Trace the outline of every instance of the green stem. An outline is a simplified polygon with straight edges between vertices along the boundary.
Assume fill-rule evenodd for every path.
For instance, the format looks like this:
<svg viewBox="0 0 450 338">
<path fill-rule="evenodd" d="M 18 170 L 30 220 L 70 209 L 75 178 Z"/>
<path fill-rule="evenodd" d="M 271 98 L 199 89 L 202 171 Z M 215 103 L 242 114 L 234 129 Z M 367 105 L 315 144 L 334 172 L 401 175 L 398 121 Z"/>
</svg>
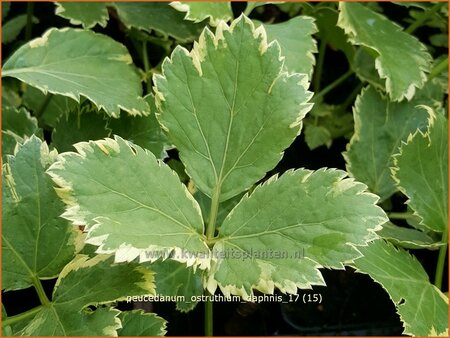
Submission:
<svg viewBox="0 0 450 338">
<path fill-rule="evenodd" d="M 361 82 L 359 85 L 354 88 L 354 89 L 342 104 L 342 110 L 346 110 L 354 101 L 356 97 L 361 91 L 364 85 Z"/>
<path fill-rule="evenodd" d="M 36 111 L 35 114 L 36 118 L 40 118 L 49 104 L 52 98 L 53 98 L 53 94 L 52 93 L 48 93 L 43 102 L 40 106 Z"/>
<path fill-rule="evenodd" d="M 390 219 L 401 219 L 405 220 L 414 217 L 414 215 L 412 213 L 408 212 L 391 212 L 387 214 Z"/>
<path fill-rule="evenodd" d="M 32 40 L 31 39 L 32 35 L 33 15 L 34 7 L 34 3 L 32 2 L 28 2 L 27 5 L 27 18 L 25 30 L 25 37 L 26 41 Z"/>
<path fill-rule="evenodd" d="M 249 16 L 250 14 L 256 6 L 256 2 L 249 2 L 251 1 L 247 2 L 247 6 L 244 12 L 244 15 Z"/>
<path fill-rule="evenodd" d="M 205 302 L 204 324 L 205 337 L 206 336 L 213 336 L 213 302 L 208 298 L 212 295 L 206 290 L 205 291 L 205 296 L 208 296 Z"/>
<path fill-rule="evenodd" d="M 314 92 L 316 93 L 319 91 L 320 87 L 320 82 L 322 78 L 322 74 L 325 55 L 326 50 L 327 42 L 326 40 L 321 40 L 320 43 L 319 47 L 319 51 L 317 63 L 315 70 L 313 88 Z"/>
<path fill-rule="evenodd" d="M 448 68 L 448 55 L 447 57 L 439 62 L 431 71 L 428 77 L 428 81 L 438 76 Z"/>
<path fill-rule="evenodd" d="M 434 285 L 441 290 L 442 288 L 443 271 L 445 266 L 448 244 L 444 244 L 446 245 L 441 246 L 439 250 L 439 254 L 437 263 L 436 268 Z M 445 229 L 442 236 L 442 242 L 446 242 L 447 240 L 448 233 L 448 229 Z"/>
<path fill-rule="evenodd" d="M 51 305 L 50 304 L 50 301 L 47 296 L 39 279 L 35 276 L 32 277 L 34 278 L 32 278 L 34 286 L 37 292 L 39 298 L 42 305 L 47 306 Z"/>
<path fill-rule="evenodd" d="M 216 221 L 217 219 L 219 204 L 220 190 L 221 190 L 220 186 L 218 186 L 214 189 L 211 204 L 209 219 L 206 230 L 206 235 L 208 243 L 209 242 L 214 238 L 215 234 Z"/>
<path fill-rule="evenodd" d="M 331 91 L 338 86 L 347 79 L 353 74 L 353 70 L 350 69 L 340 77 L 326 87 L 318 93 L 313 97 L 313 101 L 316 102 L 320 101 L 323 97 L 325 95 L 329 92 Z"/>
<path fill-rule="evenodd" d="M 410 34 L 414 32 L 414 31 L 425 23 L 425 21 L 438 11 L 442 8 L 441 7 L 447 2 L 440 2 L 435 5 L 429 10 L 425 10 L 410 26 L 405 29 L 405 32 Z"/>
<path fill-rule="evenodd" d="M 210 212 L 209 219 L 206 230 L 207 243 L 211 248 L 214 244 L 215 240 L 214 240 L 216 224 L 217 217 L 219 205 L 219 201 L 221 186 L 217 185 L 214 190 L 212 195 Z M 204 325 L 205 336 L 213 336 L 213 304 L 208 296 L 205 302 Z M 204 295 L 207 296 L 211 295 L 208 290 L 205 290 Z"/>
<path fill-rule="evenodd" d="M 143 41 L 142 46 L 142 57 L 144 66 L 145 78 L 145 85 L 146 93 L 149 93 L 150 91 L 150 86 L 149 79 L 148 77 L 150 68 L 149 64 L 147 48 L 147 41 Z"/>
<path fill-rule="evenodd" d="M 6 319 L 2 320 L 2 327 L 9 326 L 28 318 L 33 316 L 40 311 L 43 307 L 42 305 L 39 306 L 34 308 L 14 316 L 7 317 Z"/>
</svg>

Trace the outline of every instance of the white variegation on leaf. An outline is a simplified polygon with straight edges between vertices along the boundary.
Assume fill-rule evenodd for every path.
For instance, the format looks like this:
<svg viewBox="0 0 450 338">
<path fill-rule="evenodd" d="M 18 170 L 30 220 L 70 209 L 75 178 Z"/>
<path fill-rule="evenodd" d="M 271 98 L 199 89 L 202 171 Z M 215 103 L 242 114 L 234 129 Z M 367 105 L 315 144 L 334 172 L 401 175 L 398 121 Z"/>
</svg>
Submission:
<svg viewBox="0 0 450 338">
<path fill-rule="evenodd" d="M 2 125 L 1 129 L 2 137 L 2 160 L 5 161 L 7 155 L 12 155 L 18 143 L 22 144 L 26 138 L 34 134 L 41 136 L 41 131 L 38 127 L 38 124 L 36 118 L 31 116 L 29 112 L 24 108 L 17 109 L 16 107 L 2 105 L 1 115 Z"/>
<path fill-rule="evenodd" d="M 71 24 L 76 25 L 81 25 L 87 29 L 91 28 L 98 24 L 102 27 L 106 27 L 107 22 L 109 18 L 107 6 L 107 2 L 56 2 L 55 5 L 56 5 L 55 14 L 69 20 Z"/>
<path fill-rule="evenodd" d="M 394 158 L 394 166 L 392 169 L 393 176 L 399 188 L 409 199 L 407 204 L 421 220 L 421 225 L 435 232 L 444 232 L 448 227 L 448 121 L 444 115 L 434 113 L 431 109 L 427 108 L 429 114 L 428 127 L 427 131 L 423 132 L 419 130 L 409 136 L 407 140 L 400 146 L 399 153 Z"/>
<path fill-rule="evenodd" d="M 302 169 L 283 174 L 280 178 L 273 177 L 253 191 L 250 196 L 246 195 L 226 218 L 220 229 L 218 238 L 213 249 L 214 262 L 207 285 L 212 294 L 218 284 L 224 295 L 237 294 L 246 299 L 253 295 L 253 289 L 272 294 L 275 287 L 283 292 L 296 293 L 298 288 L 309 288 L 313 285 L 325 285 L 322 276 L 318 269 L 322 267 L 342 269 L 344 265 L 351 262 L 360 255 L 357 246 L 363 245 L 377 237 L 375 233 L 387 219 L 383 210 L 376 205 L 378 197 L 365 191 L 366 185 L 345 177 L 346 173 L 340 170 L 324 169 L 314 172 Z"/>
<path fill-rule="evenodd" d="M 52 182 L 45 172 L 49 165 L 53 163 L 57 155 L 56 151 L 49 151 L 47 144 L 32 135 L 24 144 L 17 147 L 14 156 L 8 156 L 7 163 L 3 166 L 2 179 L 2 290 L 14 290 L 27 288 L 35 284 L 35 279 L 47 279 L 56 277 L 67 263 L 74 257 L 76 252 L 80 249 L 79 234 L 71 224 L 65 220 L 58 218 L 64 209 L 64 205 L 58 198 L 53 188 Z"/>
<path fill-rule="evenodd" d="M 181 296 L 185 301 L 178 301 L 176 304 L 176 309 L 182 312 L 188 312 L 195 308 L 197 302 L 192 300 L 193 298 L 201 296 L 204 292 L 203 285 L 203 277 L 204 271 L 199 269 L 194 270 L 194 269 L 190 267 L 186 268 L 185 264 L 180 263 L 172 260 L 167 260 L 163 261 L 159 261 L 144 265 L 155 273 L 156 294 L 164 296 L 173 297 Z"/>
<path fill-rule="evenodd" d="M 53 293 L 52 301 L 49 305 L 42 307 L 33 319 L 19 334 L 27 336 L 31 335 L 38 336 L 117 336 L 117 332 L 122 326 L 118 316 L 121 311 L 108 307 L 99 307 L 94 311 L 86 308 L 91 305 L 95 306 L 120 300 L 125 300 L 127 296 L 137 296 L 149 294 L 155 294 L 153 273 L 135 263 L 125 264 L 113 264 L 113 260 L 108 255 L 98 255 L 90 260 L 88 256 L 79 255 L 63 269 L 56 283 Z"/>
<path fill-rule="evenodd" d="M 214 200 L 224 201 L 248 189 L 278 163 L 282 155 L 282 151 L 290 145 L 300 131 L 302 119 L 312 106 L 307 103 L 312 94 L 306 91 L 308 84 L 306 75 L 284 73 L 279 44 L 275 41 L 268 44 L 263 26 L 256 29 L 251 21 L 243 14 L 228 27 L 223 21 L 218 25 L 215 35 L 206 27 L 191 52 L 181 47 L 176 47 L 170 58 L 165 60 L 162 67 L 163 74 L 154 76 L 157 103 L 159 110 L 158 118 L 171 140 L 180 152 L 180 157 L 198 189 Z"/>
<path fill-rule="evenodd" d="M 79 102 L 80 96 L 84 96 L 93 102 L 99 109 L 103 108 L 109 115 L 118 117 L 121 109 L 132 115 L 147 115 L 150 109 L 142 96 L 142 89 L 140 79 L 132 64 L 132 60 L 125 46 L 106 36 L 85 30 L 67 28 L 59 29 L 51 28 L 41 37 L 33 40 L 19 48 L 5 63 L 2 69 L 2 76 L 14 77 L 41 90 L 44 94 L 48 92 L 67 96 Z"/>
<path fill-rule="evenodd" d="M 273 40 L 277 40 L 280 46 L 282 54 L 285 58 L 284 66 L 288 72 L 302 73 L 307 74 L 311 78 L 314 64 L 315 66 L 315 58 L 313 53 L 317 53 L 317 45 L 315 39 L 311 36 L 318 32 L 313 18 L 306 16 L 299 16 L 282 23 L 274 24 L 264 24 L 263 26 L 267 33 L 267 37 L 269 41 Z"/>
<path fill-rule="evenodd" d="M 169 36 L 174 38 L 181 42 L 190 42 L 197 38 L 201 31 L 204 25 L 191 22 L 183 19 L 183 14 L 174 9 L 166 2 L 115 2 L 110 4 L 115 8 L 120 19 L 127 28 L 134 28 L 143 30 L 149 32 L 155 31 L 159 34 L 167 38 Z"/>
<path fill-rule="evenodd" d="M 338 26 L 344 29 L 350 40 L 353 44 L 364 46 L 373 50 L 378 56 L 375 61 L 375 66 L 381 79 L 386 79 L 385 88 L 392 100 L 396 101 L 400 101 L 404 98 L 410 100 L 414 95 L 416 88 L 421 88 L 426 81 L 427 77 L 426 73 L 429 72 L 432 59 L 425 46 L 416 38 L 402 31 L 402 28 L 397 25 L 380 14 L 374 12 L 362 4 L 354 2 L 340 2 L 339 5 L 340 12 L 338 22 Z"/>
<path fill-rule="evenodd" d="M 404 334 L 416 336 L 435 336 L 444 334 L 448 335 L 448 298 L 435 286 L 430 283 L 426 272 L 416 258 L 403 249 L 397 249 L 392 245 L 381 240 L 377 240 L 367 246 L 359 249 L 364 256 L 356 260 L 354 264 L 358 271 L 367 274 L 383 287 L 389 294 L 396 307 L 404 326 Z"/>
<path fill-rule="evenodd" d="M 355 131 L 344 155 L 347 165 L 347 171 L 358 180 L 367 184 L 371 192 L 380 196 L 382 200 L 389 198 L 397 189 L 394 181 L 391 176 L 390 169 L 393 165 L 393 155 L 397 153 L 402 140 L 406 140 L 409 134 L 414 132 L 418 129 L 426 130 L 429 113 L 418 105 L 425 104 L 431 104 L 432 100 L 426 95 L 421 95 L 422 91 L 418 91 L 412 101 L 392 102 L 370 85 L 357 97 L 353 111 L 355 126 Z"/>
<path fill-rule="evenodd" d="M 160 258 L 166 258 L 173 250 L 173 259 L 188 264 L 205 268 L 209 266 L 209 249 L 203 239 L 203 222 L 199 206 L 173 171 L 151 153 L 116 136 L 115 138 L 76 144 L 77 153 L 64 153 L 59 156 L 58 161 L 48 170 L 58 187 L 57 192 L 69 206 L 62 216 L 78 225 L 85 225 L 87 232 L 86 242 L 98 246 L 97 253 L 115 253 L 116 262 L 131 261 L 138 257 L 142 261 L 155 261 Z"/>
<path fill-rule="evenodd" d="M 383 229 L 376 233 L 380 236 L 380 237 L 389 241 L 396 245 L 404 248 L 413 249 L 436 249 L 445 244 L 435 239 L 429 234 L 420 230 L 398 226 L 390 222 L 388 222 L 383 225 Z"/>
<path fill-rule="evenodd" d="M 186 13 L 185 18 L 186 20 L 190 20 L 196 22 L 200 22 L 204 20 L 209 18 L 209 22 L 211 26 L 217 26 L 220 21 L 230 21 L 233 17 L 233 13 L 231 7 L 231 2 L 226 1 L 220 2 L 184 2 L 174 1 L 169 4 L 178 11 Z"/>
<path fill-rule="evenodd" d="M 167 333 L 166 328 L 167 322 L 153 313 L 146 313 L 141 310 L 135 311 L 126 311 L 121 313 L 119 317 L 121 321 L 122 327 L 118 332 L 119 336 L 163 336 Z"/>
</svg>

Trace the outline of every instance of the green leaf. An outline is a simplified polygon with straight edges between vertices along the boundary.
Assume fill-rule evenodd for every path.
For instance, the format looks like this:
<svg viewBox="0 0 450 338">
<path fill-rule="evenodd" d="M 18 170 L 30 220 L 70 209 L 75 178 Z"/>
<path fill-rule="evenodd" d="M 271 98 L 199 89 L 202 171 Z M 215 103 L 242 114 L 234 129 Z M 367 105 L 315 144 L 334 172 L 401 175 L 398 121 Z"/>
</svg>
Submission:
<svg viewBox="0 0 450 338">
<path fill-rule="evenodd" d="M 218 209 L 216 223 L 217 227 L 220 227 L 226 217 L 231 211 L 240 201 L 244 193 L 238 195 L 219 204 Z M 204 221 L 207 220 L 210 214 L 212 200 L 209 197 L 197 189 L 193 194 L 194 197 L 199 204 L 201 208 Z"/>
<path fill-rule="evenodd" d="M 78 106 L 77 102 L 70 98 L 62 95 L 44 94 L 39 90 L 28 85 L 23 96 L 23 103 L 29 110 L 34 112 L 35 116 L 39 116 L 39 121 L 40 125 L 46 126 L 54 128 L 59 120 L 64 116 L 68 115 L 70 111 L 74 110 Z"/>
<path fill-rule="evenodd" d="M 82 25 L 86 29 L 91 28 L 98 24 L 102 27 L 106 27 L 109 17 L 107 7 L 107 3 L 103 2 L 55 2 L 56 7 L 55 14 L 69 20 L 71 24 L 76 25 Z"/>
<path fill-rule="evenodd" d="M 311 35 L 317 32 L 317 28 L 312 17 L 302 16 L 300 17 L 296 17 L 282 23 L 270 25 L 266 24 L 263 25 L 266 31 L 268 40 L 277 40 L 280 46 L 282 55 L 285 57 L 285 61 L 284 65 L 287 71 L 290 72 L 307 74 L 311 78 L 312 73 L 315 60 L 313 53 L 317 53 L 317 47 L 316 42 Z"/>
<path fill-rule="evenodd" d="M 255 29 L 252 22 L 246 16 L 241 16 L 228 27 L 224 23 L 218 26 L 215 36 L 206 28 L 190 53 L 182 47 L 176 47 L 170 58 L 163 63 L 163 75 L 154 76 L 157 104 L 160 111 L 158 119 L 179 151 L 187 172 L 193 179 L 198 189 L 210 197 L 214 195 L 224 201 L 249 188 L 275 166 L 281 158 L 281 152 L 290 145 L 300 131 L 302 119 L 311 107 L 307 102 L 312 94 L 306 91 L 307 83 L 306 75 L 281 73 L 283 63 L 280 59 L 280 49 L 277 42 L 268 45 L 262 28 Z"/>
<path fill-rule="evenodd" d="M 304 119 L 305 127 L 305 136 L 307 143 L 308 141 L 307 133 L 311 125 L 325 128 L 329 134 L 331 138 L 329 145 L 326 145 L 329 147 L 333 139 L 344 137 L 350 139 L 354 132 L 353 119 L 352 114 L 347 112 L 345 107 L 320 103 L 316 103 L 308 116 Z"/>
<path fill-rule="evenodd" d="M 305 124 L 305 140 L 309 148 L 313 150 L 318 147 L 324 145 L 329 148 L 332 143 L 332 138 L 330 133 L 327 128 L 321 126 L 317 126 L 313 124 Z"/>
<path fill-rule="evenodd" d="M 8 14 L 10 10 L 11 2 L 1 2 L 1 4 L 2 20 L 6 19 L 5 18 Z"/>
<path fill-rule="evenodd" d="M 166 149 L 170 147 L 166 136 L 162 130 L 155 116 L 156 108 L 153 95 L 147 95 L 145 98 L 150 107 L 151 112 L 149 116 L 142 117 L 126 116 L 122 116 L 118 119 L 110 119 L 108 123 L 108 128 L 112 129 L 112 133 L 117 135 L 133 143 L 149 150 L 158 158 L 163 158 L 167 156 Z"/>
<path fill-rule="evenodd" d="M 15 40 L 21 32 L 25 27 L 27 23 L 27 14 L 23 14 L 15 17 L 7 21 L 2 27 L 2 43 L 7 44 Z M 36 24 L 40 22 L 36 17 L 32 16 L 32 23 Z"/>
<path fill-rule="evenodd" d="M 404 98 L 410 100 L 414 95 L 416 88 L 421 88 L 424 84 L 427 78 L 425 73 L 429 72 L 432 59 L 428 53 L 425 46 L 414 37 L 402 31 L 400 27 L 383 16 L 367 8 L 363 5 L 358 3 L 352 3 L 343 2 L 339 3 L 340 13 L 337 25 L 344 29 L 350 40 L 353 44 L 365 46 L 373 50 L 377 55 L 375 62 L 375 66 L 381 79 L 386 79 L 385 86 L 388 93 L 392 100 L 396 101 L 400 101 Z"/>
<path fill-rule="evenodd" d="M 154 30 L 163 35 L 172 37 L 182 42 L 190 42 L 197 38 L 201 31 L 204 25 L 200 24 L 194 24 L 183 19 L 183 15 L 168 5 L 168 3 L 160 2 L 162 3 L 154 2 L 150 3 L 140 2 L 116 2 L 112 4 L 116 9 L 121 20 L 128 29 L 132 27 L 150 32 Z"/>
<path fill-rule="evenodd" d="M 257 187 L 250 196 L 246 195 L 226 218 L 219 231 L 219 237 L 213 249 L 213 257 L 217 258 L 208 283 L 208 288 L 212 293 L 217 283 L 224 294 L 239 294 L 246 298 L 253 294 L 252 288 L 268 293 L 273 293 L 275 286 L 281 291 L 296 294 L 297 288 L 309 288 L 313 285 L 325 285 L 318 268 L 322 267 L 342 269 L 344 264 L 351 262 L 360 255 L 356 247 L 376 238 L 374 231 L 381 229 L 380 225 L 388 221 L 385 213 L 376 204 L 378 197 L 365 191 L 366 186 L 351 179 L 345 179 L 346 173 L 338 170 L 324 169 L 314 172 L 302 169 L 296 171 L 289 171 L 278 179 L 274 176 L 261 186 Z"/>
<path fill-rule="evenodd" d="M 415 249 L 423 249 L 421 248 L 434 249 L 438 248 L 443 244 L 434 239 L 424 232 L 419 230 L 397 226 L 390 222 L 388 222 L 383 225 L 383 229 L 377 232 L 380 237 L 390 241 L 396 245 L 404 248 Z"/>
<path fill-rule="evenodd" d="M 379 240 L 359 249 L 363 256 L 355 261 L 356 271 L 368 274 L 388 292 L 397 309 L 404 326 L 403 334 L 417 336 L 435 336 L 445 333 L 448 329 L 448 298 L 437 288 L 429 282 L 428 276 L 420 263 L 411 255 L 402 249 L 395 249 L 393 245 Z"/>
<path fill-rule="evenodd" d="M 41 37 L 33 40 L 19 48 L 6 62 L 3 67 L 2 76 L 9 76 L 17 78 L 24 82 L 41 90 L 44 94 L 48 92 L 67 96 L 80 102 L 80 94 L 96 104 L 99 109 L 103 108 L 109 115 L 118 117 L 121 108 L 132 115 L 148 115 L 148 106 L 141 96 L 142 90 L 140 80 L 132 65 L 131 57 L 125 47 L 108 37 L 90 31 L 68 28 L 58 29 L 52 28 Z"/>
<path fill-rule="evenodd" d="M 2 85 L 1 94 L 2 100 L 1 102 L 2 108 L 7 107 L 14 107 L 18 108 L 21 104 L 22 102 L 22 98 L 18 95 L 20 83 L 18 80 L 14 79 L 5 79 L 2 81 Z M 7 81 L 10 80 L 12 81 Z"/>
<path fill-rule="evenodd" d="M 2 131 L 8 131 L 12 132 L 21 138 L 28 137 L 38 132 L 38 127 L 36 118 L 32 117 L 28 111 L 23 108 L 17 109 L 13 107 L 3 107 L 2 112 Z"/>
<path fill-rule="evenodd" d="M 174 260 L 205 268 L 209 263 L 209 250 L 203 239 L 203 223 L 199 206 L 188 192 L 176 174 L 151 153 L 116 136 L 114 140 L 108 139 L 86 143 L 78 143 L 75 147 L 78 152 L 61 154 L 58 161 L 48 170 L 59 188 L 59 194 L 68 205 L 68 209 L 62 216 L 78 225 L 86 225 L 87 237 L 86 242 L 98 246 L 97 253 L 116 253 L 116 262 L 131 261 L 140 256 L 140 261 L 154 261 L 161 257 L 157 253 L 167 254 L 174 251 Z"/>
<path fill-rule="evenodd" d="M 193 21 L 197 23 L 209 18 L 209 24 L 212 26 L 217 26 L 221 20 L 226 21 L 224 22 L 230 21 L 233 17 L 233 13 L 231 7 L 231 2 L 184 2 L 174 1 L 170 3 L 172 7 L 181 12 L 186 12 L 185 19 Z"/>
<path fill-rule="evenodd" d="M 122 324 L 122 328 L 118 332 L 119 336 L 163 336 L 167 333 L 166 328 L 166 324 L 167 322 L 163 319 L 152 313 L 145 313 L 142 311 L 128 311 L 120 313 L 120 317 Z"/>
<path fill-rule="evenodd" d="M 13 332 L 11 326 L 3 326 L 2 324 L 2 336 L 12 336 L 13 334 Z M 3 304 L 2 305 L 2 320 L 4 320 L 8 317 L 7 316 L 6 310 Z"/>
<path fill-rule="evenodd" d="M 185 302 L 177 302 L 176 305 L 177 310 L 184 312 L 191 311 L 197 304 L 197 302 L 193 302 L 191 297 L 197 297 L 203 295 L 203 272 L 198 269 L 195 272 L 193 268 L 172 260 L 159 261 L 159 260 L 146 266 L 151 270 L 156 273 L 155 279 L 156 289 L 156 294 L 164 296 L 181 296 L 185 298 Z"/>
<path fill-rule="evenodd" d="M 421 96 L 419 91 L 412 101 L 406 101 L 395 103 L 384 97 L 371 86 L 363 90 L 356 100 L 354 108 L 355 132 L 344 155 L 347 165 L 347 171 L 359 181 L 363 182 L 369 186 L 370 191 L 380 196 L 383 201 L 393 194 L 397 189 L 390 173 L 390 168 L 393 164 L 392 154 L 397 153 L 402 140 L 404 140 L 417 129 L 425 129 L 427 125 L 428 112 L 417 105 L 431 102 L 428 98 Z"/>
<path fill-rule="evenodd" d="M 345 33 L 341 28 L 337 26 L 338 13 L 335 9 L 328 7 L 320 7 L 312 13 L 316 20 L 316 24 L 318 28 L 318 34 L 321 40 L 325 41 L 328 44 L 335 50 L 340 50 L 346 55 L 347 59 L 350 64 L 353 62 L 354 48 L 347 40 Z"/>
<path fill-rule="evenodd" d="M 2 242 L 2 288 L 6 290 L 22 289 L 31 286 L 36 278 L 48 279 L 57 276 L 62 269 L 75 255 L 77 234 L 74 227 L 59 217 L 64 210 L 64 204 L 60 201 L 53 188 L 51 180 L 45 173 L 46 168 L 55 160 L 56 155 L 55 151 L 50 152 L 45 142 L 40 141 L 37 137 L 33 136 L 19 147 L 15 155 L 8 157 L 8 163 L 3 167 L 2 204 L 2 217 L 3 221 Z"/>
<path fill-rule="evenodd" d="M 356 74 L 359 79 L 363 82 L 367 82 L 374 87 L 385 92 L 385 81 L 380 78 L 376 68 L 375 67 L 375 61 L 376 57 L 370 53 L 368 49 L 363 47 L 358 49 L 354 54 L 354 58 L 352 64 L 352 68 Z"/>
<path fill-rule="evenodd" d="M 69 113 L 68 115 L 62 116 L 55 126 L 52 133 L 52 144 L 59 152 L 72 151 L 74 150 L 73 144 L 83 141 L 95 140 L 103 138 L 110 135 L 111 130 L 106 127 L 107 121 L 104 116 L 103 112 L 98 112 L 94 105 L 87 101 L 79 107 Z"/>
<path fill-rule="evenodd" d="M 28 111 L 23 108 L 18 109 L 14 107 L 7 106 L 3 106 L 2 111 L 2 158 L 4 162 L 6 159 L 6 155 L 12 155 L 18 143 L 23 143 L 25 138 L 29 137 L 34 134 L 42 137 L 42 131 L 38 128 L 36 119 L 30 115 Z"/>
<path fill-rule="evenodd" d="M 91 259 L 83 255 L 79 255 L 63 269 L 55 286 L 51 304 L 43 308 L 29 324 L 21 331 L 21 335 L 53 336 L 98 336 L 102 335 L 117 336 L 117 330 L 122 328 L 118 317 L 120 311 L 110 308 L 99 307 L 94 311 L 86 308 L 124 299 L 128 296 L 137 296 L 147 294 L 154 294 L 153 274 L 138 264 L 113 264 L 109 256 L 99 255 Z"/>
<path fill-rule="evenodd" d="M 402 144 L 400 148 L 400 153 L 394 157 L 394 167 L 392 171 L 393 176 L 399 188 L 409 199 L 407 203 L 421 219 L 421 224 L 433 231 L 442 232 L 448 227 L 448 122 L 444 115 L 439 114 L 435 114 L 429 109 L 428 111 L 430 115 L 428 128 L 426 132 L 418 131 L 408 137 L 407 142 Z"/>
</svg>

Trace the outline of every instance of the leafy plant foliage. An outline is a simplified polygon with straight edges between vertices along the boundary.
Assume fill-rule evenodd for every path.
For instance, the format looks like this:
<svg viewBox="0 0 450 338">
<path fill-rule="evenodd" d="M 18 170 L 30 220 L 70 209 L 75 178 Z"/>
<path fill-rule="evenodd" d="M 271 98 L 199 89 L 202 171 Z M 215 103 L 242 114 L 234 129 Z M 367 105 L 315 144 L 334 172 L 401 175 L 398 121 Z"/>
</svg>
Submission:
<svg viewBox="0 0 450 338">
<path fill-rule="evenodd" d="M 445 52 L 448 26 L 447 4 L 279 3 L 179 2 L 166 3 L 100 2 L 89 3 L 55 2 L 56 22 L 66 21 L 67 27 L 49 27 L 32 4 L 25 13 L 10 12 L 17 4 L 2 3 L 4 57 L 2 97 L 2 287 L 7 296 L 33 286 L 42 304 L 22 313 L 11 313 L 7 302 L 2 308 L 2 335 L 75 336 L 163 336 L 172 325 L 151 311 L 125 307 L 120 302 L 145 296 L 176 297 L 176 310 L 186 312 L 193 310 L 204 296 L 221 294 L 252 302 L 256 292 L 297 295 L 299 289 L 327 286 L 321 270 L 353 268 L 356 273 L 366 273 L 389 294 L 407 335 L 448 335 L 448 298 L 442 285 L 448 242 L 448 182 L 447 57 Z M 285 168 L 291 153 L 312 159 L 326 147 L 332 150 L 345 142 L 341 169 L 325 169 Z M 429 275 L 410 249 L 427 250 L 438 258 L 434 276 Z M 205 335 L 212 335 L 212 302 L 205 300 Z M 395 18 L 384 8 L 396 8 L 407 17 Z M 43 286 L 43 280 L 54 279 L 51 295 Z M 35 24 L 42 25 L 43 36 L 33 36 Z M 296 145 L 304 143 L 307 154 L 297 151 Z M 332 166 L 325 159 L 320 166 Z"/>
</svg>

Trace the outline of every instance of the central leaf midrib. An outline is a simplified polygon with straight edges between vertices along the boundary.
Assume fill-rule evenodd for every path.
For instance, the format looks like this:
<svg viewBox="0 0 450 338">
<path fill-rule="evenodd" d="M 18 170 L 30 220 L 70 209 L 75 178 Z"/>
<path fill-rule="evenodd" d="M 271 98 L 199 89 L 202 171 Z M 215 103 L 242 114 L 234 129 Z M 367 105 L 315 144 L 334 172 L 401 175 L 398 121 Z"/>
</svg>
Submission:
<svg viewBox="0 0 450 338">
<path fill-rule="evenodd" d="M 152 207 L 137 200 L 128 195 L 115 190 L 109 187 L 103 183 L 99 181 L 94 180 L 92 177 L 84 176 L 83 175 L 83 179 L 87 179 L 102 186 L 112 193 L 123 197 L 133 202 L 143 208 L 148 209 L 161 215 L 177 224 L 186 230 L 190 233 L 192 233 L 198 236 L 200 236 L 200 234 L 189 224 L 184 224 L 180 221 L 172 217 L 166 213 L 154 207 Z M 102 216 L 106 218 L 108 217 L 106 216 Z"/>
<path fill-rule="evenodd" d="M 29 265 L 28 265 L 20 254 L 16 251 L 12 245 L 5 237 L 3 233 L 2 234 L 2 241 L 8 246 L 11 251 L 19 260 L 25 268 L 26 270 L 29 274 L 32 280 L 34 278 L 35 274 L 31 269 Z"/>
</svg>

